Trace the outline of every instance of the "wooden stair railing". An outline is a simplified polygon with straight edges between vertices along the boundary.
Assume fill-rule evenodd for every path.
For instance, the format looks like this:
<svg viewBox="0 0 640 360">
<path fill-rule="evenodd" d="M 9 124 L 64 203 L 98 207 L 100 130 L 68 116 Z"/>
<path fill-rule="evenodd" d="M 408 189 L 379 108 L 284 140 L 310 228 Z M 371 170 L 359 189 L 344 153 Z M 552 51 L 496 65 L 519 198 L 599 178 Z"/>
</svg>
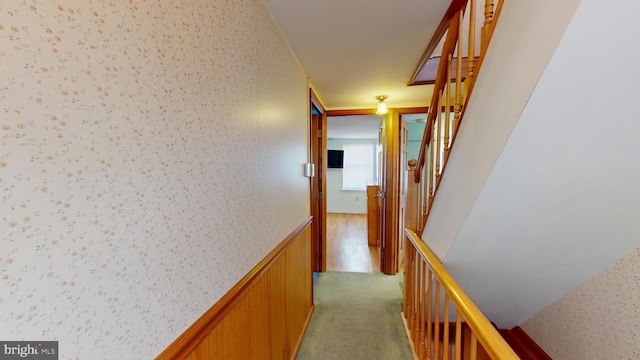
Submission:
<svg viewBox="0 0 640 360">
<path fill-rule="evenodd" d="M 419 154 L 412 169 L 413 181 L 419 186 L 409 187 L 407 198 L 418 200 L 413 202 L 416 209 L 410 212 L 414 218 L 407 218 L 407 223 L 416 225 L 412 229 L 420 236 L 424 229 L 456 136 L 459 125 L 463 121 L 465 109 L 494 30 L 504 0 L 485 0 L 482 6 L 474 0 L 456 1 L 451 5 L 459 8 L 448 12 L 443 22 L 448 24 L 435 80 L 435 84 Z M 476 42 L 479 42 L 479 56 L 476 56 Z M 482 19 L 482 27 L 475 26 Z M 466 63 L 466 70 L 463 74 L 463 63 Z"/>
<path fill-rule="evenodd" d="M 411 159 L 408 163 L 409 168 L 407 193 L 404 296 L 403 315 L 415 359 L 453 359 L 458 360 L 521 359 L 549 360 L 549 356 L 518 327 L 510 330 L 496 329 L 463 291 L 421 239 L 435 197 L 469 99 L 503 4 L 504 0 L 485 0 L 482 6 L 474 0 L 454 0 L 442 23 L 448 24 L 445 36 L 433 93 L 418 159 Z M 482 16 L 482 27 L 477 31 L 477 16 Z M 479 56 L 476 56 L 476 39 L 479 43 Z M 432 46 L 436 41 L 431 41 L 428 49 L 433 50 Z M 460 46 L 466 38 L 467 47 Z"/>
<path fill-rule="evenodd" d="M 438 259 L 412 230 L 405 229 L 406 245 L 404 306 L 403 313 L 407 330 L 414 354 L 415 359 L 454 359 L 459 360 L 498 359 L 502 360 L 519 359 L 519 357 L 445 269 Z"/>
</svg>

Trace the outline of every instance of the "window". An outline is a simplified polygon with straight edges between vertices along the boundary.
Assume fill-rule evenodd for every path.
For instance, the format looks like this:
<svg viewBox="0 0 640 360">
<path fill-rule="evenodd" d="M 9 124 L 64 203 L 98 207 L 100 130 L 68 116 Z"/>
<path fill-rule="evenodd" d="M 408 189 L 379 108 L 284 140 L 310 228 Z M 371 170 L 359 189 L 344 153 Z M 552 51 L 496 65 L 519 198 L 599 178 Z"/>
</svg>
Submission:
<svg viewBox="0 0 640 360">
<path fill-rule="evenodd" d="M 374 184 L 376 179 L 375 158 L 375 144 L 371 143 L 367 144 L 343 144 L 344 156 L 343 179 L 343 190 L 366 190 L 367 184 Z"/>
</svg>

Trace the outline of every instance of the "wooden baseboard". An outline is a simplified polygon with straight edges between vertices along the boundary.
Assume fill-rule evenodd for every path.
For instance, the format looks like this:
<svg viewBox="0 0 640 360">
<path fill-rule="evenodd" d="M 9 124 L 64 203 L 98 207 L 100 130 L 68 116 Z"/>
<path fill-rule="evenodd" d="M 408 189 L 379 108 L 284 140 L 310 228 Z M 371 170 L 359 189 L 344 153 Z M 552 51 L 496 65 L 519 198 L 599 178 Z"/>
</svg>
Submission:
<svg viewBox="0 0 640 360">
<path fill-rule="evenodd" d="M 401 315 L 405 330 L 408 339 L 412 352 L 414 360 L 419 360 L 419 358 L 417 354 L 417 350 L 412 340 L 411 336 L 411 332 L 409 329 L 407 321 L 404 312 L 401 312 Z"/>
<path fill-rule="evenodd" d="M 314 309 L 315 309 L 313 305 L 312 305 L 311 309 L 304 324 L 303 329 L 299 336 L 293 351 L 291 358 L 291 360 L 295 360 L 296 359 L 301 346 L 307 329 L 311 319 Z"/>
<path fill-rule="evenodd" d="M 551 358 L 521 327 L 517 326 L 510 330 L 501 329 L 500 333 L 507 342 L 522 359 L 551 360 Z"/>
<path fill-rule="evenodd" d="M 296 353 L 309 320 L 312 309 L 311 241 L 310 226 L 312 218 L 308 217 L 270 253 L 164 351 L 156 359 L 160 360 L 181 359 L 247 358 L 274 359 L 289 358 Z"/>
</svg>

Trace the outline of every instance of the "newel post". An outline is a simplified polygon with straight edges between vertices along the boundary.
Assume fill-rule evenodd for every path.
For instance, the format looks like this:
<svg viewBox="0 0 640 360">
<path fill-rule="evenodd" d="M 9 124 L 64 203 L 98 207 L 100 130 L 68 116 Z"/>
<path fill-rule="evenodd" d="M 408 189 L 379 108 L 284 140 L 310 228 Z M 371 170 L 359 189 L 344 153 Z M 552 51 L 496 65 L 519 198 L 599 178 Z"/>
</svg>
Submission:
<svg viewBox="0 0 640 360">
<path fill-rule="evenodd" d="M 415 159 L 411 159 L 407 162 L 409 167 L 407 176 L 408 180 L 406 212 L 405 226 L 415 232 L 418 230 L 419 219 L 418 202 L 420 194 L 419 193 L 419 183 L 415 182 L 415 174 L 417 162 Z"/>
</svg>

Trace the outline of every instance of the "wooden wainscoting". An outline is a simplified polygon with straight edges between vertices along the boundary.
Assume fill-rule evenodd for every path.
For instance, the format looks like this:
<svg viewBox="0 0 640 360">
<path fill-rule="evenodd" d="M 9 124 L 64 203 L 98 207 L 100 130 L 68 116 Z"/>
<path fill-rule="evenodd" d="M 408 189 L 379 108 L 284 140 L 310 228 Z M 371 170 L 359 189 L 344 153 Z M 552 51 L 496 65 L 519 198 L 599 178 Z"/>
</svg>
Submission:
<svg viewBox="0 0 640 360">
<path fill-rule="evenodd" d="M 285 239 L 264 259 L 164 351 L 156 358 L 161 360 L 176 359 L 278 359 L 295 359 L 313 309 L 312 295 L 311 244 L 311 217 L 309 217 Z"/>
</svg>

